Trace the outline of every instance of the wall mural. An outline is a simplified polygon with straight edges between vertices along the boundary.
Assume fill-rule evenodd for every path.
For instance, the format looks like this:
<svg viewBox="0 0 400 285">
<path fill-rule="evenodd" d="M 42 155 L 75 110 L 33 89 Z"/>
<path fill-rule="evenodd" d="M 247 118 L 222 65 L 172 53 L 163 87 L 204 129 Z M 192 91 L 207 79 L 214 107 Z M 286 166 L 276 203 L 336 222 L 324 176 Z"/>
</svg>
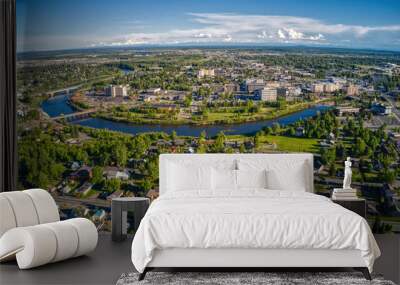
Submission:
<svg viewBox="0 0 400 285">
<path fill-rule="evenodd" d="M 87 35 L 81 43 L 76 39 L 78 30 L 71 19 L 70 26 L 56 19 L 54 25 L 61 29 L 57 38 L 45 24 L 45 14 L 25 1 L 18 2 L 18 123 L 19 189 L 39 187 L 49 190 L 57 202 L 63 218 L 85 216 L 96 222 L 102 230 L 110 230 L 110 202 L 113 197 L 128 196 L 145 196 L 155 199 L 158 194 L 158 157 L 160 153 L 236 153 L 309 152 L 314 153 L 315 191 L 329 197 L 332 190 L 343 185 L 344 161 L 351 156 L 352 187 L 357 189 L 357 195 L 368 200 L 368 219 L 375 232 L 400 232 L 399 174 L 400 126 L 399 96 L 400 78 L 400 56 L 398 52 L 292 46 L 276 47 L 258 42 L 234 45 L 223 39 L 212 41 L 213 35 L 204 33 L 208 22 L 212 22 L 216 30 L 222 26 L 217 19 L 201 14 L 193 15 L 198 24 L 203 26 L 192 31 L 188 28 L 181 33 L 182 45 L 178 42 L 179 33 L 149 32 L 142 20 L 137 20 L 131 37 L 108 37 L 109 43 Z M 34 38 L 42 28 L 45 35 L 41 38 Z M 243 32 L 231 36 L 251 37 Z M 54 4 L 52 11 L 61 8 Z M 66 40 L 62 46 L 63 32 Z"/>
</svg>

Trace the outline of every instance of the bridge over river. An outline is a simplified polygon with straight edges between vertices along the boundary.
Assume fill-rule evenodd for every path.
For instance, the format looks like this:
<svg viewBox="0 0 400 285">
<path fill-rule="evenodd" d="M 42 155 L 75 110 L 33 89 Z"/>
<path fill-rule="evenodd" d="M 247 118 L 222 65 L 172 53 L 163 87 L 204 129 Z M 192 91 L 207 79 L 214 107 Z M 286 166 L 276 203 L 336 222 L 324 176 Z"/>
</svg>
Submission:
<svg viewBox="0 0 400 285">
<path fill-rule="evenodd" d="M 69 114 L 62 114 L 58 116 L 52 117 L 50 118 L 53 120 L 57 121 L 61 120 L 72 121 L 84 119 L 90 117 L 90 115 L 96 113 L 96 109 L 91 109 L 83 111 L 77 112 L 76 112 Z"/>
<path fill-rule="evenodd" d="M 51 98 L 57 96 L 62 96 L 72 94 L 79 89 L 82 85 L 82 84 L 78 85 L 77 85 L 64 88 L 55 90 L 49 91 L 47 93 L 50 97 Z"/>
</svg>

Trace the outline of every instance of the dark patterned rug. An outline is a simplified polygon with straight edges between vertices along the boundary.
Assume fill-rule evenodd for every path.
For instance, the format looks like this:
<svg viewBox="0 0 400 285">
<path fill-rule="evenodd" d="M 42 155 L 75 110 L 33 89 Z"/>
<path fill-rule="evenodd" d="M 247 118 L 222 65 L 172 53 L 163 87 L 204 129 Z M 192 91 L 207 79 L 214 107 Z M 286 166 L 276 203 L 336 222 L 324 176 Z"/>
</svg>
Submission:
<svg viewBox="0 0 400 285">
<path fill-rule="evenodd" d="M 385 280 L 380 276 L 373 275 L 373 281 L 366 280 L 360 272 L 320 272 L 316 273 L 310 272 L 148 272 L 144 280 L 138 281 L 139 273 L 133 273 L 123 274 L 117 282 L 117 285 L 139 285 L 153 284 L 162 285 L 167 284 L 176 285 L 197 284 L 228 285 L 264 284 L 269 285 L 292 285 L 305 284 L 328 285 L 356 285 L 360 284 L 377 285 L 396 285 L 391 281 Z"/>
</svg>

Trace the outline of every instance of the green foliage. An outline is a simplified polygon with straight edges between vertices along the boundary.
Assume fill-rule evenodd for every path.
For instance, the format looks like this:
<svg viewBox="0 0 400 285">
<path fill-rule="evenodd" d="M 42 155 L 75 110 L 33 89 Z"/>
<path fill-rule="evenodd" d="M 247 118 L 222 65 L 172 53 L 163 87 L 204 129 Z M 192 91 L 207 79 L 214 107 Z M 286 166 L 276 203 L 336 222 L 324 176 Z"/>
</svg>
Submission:
<svg viewBox="0 0 400 285">
<path fill-rule="evenodd" d="M 291 125 L 288 129 L 288 131 L 287 131 L 289 136 L 293 136 L 291 137 L 295 136 L 296 132 L 295 128 L 292 126 Z"/>
<path fill-rule="evenodd" d="M 280 124 L 278 123 L 274 123 L 272 126 L 272 133 L 276 135 L 280 135 L 279 134 L 281 130 Z"/>
<path fill-rule="evenodd" d="M 225 152 L 225 143 L 226 137 L 224 133 L 223 132 L 219 132 L 217 136 L 214 143 L 211 147 L 211 151 L 215 153 L 221 153 Z"/>
<path fill-rule="evenodd" d="M 255 149 L 259 148 L 261 144 L 261 138 L 263 134 L 261 133 L 263 132 L 257 132 L 255 136 L 254 137 L 254 145 Z"/>
<path fill-rule="evenodd" d="M 134 136 L 123 135 L 103 130 L 87 129 L 84 131 L 93 138 L 83 143 L 83 145 L 69 145 L 65 143 L 69 138 L 76 136 L 79 131 L 79 127 L 74 126 L 64 128 L 64 132 L 58 133 L 54 132 L 51 128 L 47 129 L 41 129 L 37 128 L 20 134 L 20 138 L 18 142 L 19 154 L 19 174 L 21 186 L 25 188 L 36 187 L 48 188 L 56 185 L 67 174 L 67 170 L 66 166 L 72 161 L 79 161 L 84 164 L 95 166 L 93 170 L 94 174 L 92 179 L 94 184 L 101 184 L 102 176 L 101 166 L 116 165 L 122 167 L 126 166 L 128 159 L 131 158 L 139 159 L 144 157 L 147 150 L 153 141 L 157 139 L 160 135 L 146 134 Z"/>
<path fill-rule="evenodd" d="M 106 179 L 104 185 L 103 190 L 109 193 L 111 193 L 115 191 L 117 191 L 121 189 L 121 183 L 120 179 L 114 178 L 110 179 Z"/>
<path fill-rule="evenodd" d="M 332 147 L 330 148 L 321 148 L 321 159 L 323 164 L 330 165 L 334 163 L 336 159 L 336 149 Z"/>
<path fill-rule="evenodd" d="M 92 174 L 91 183 L 95 184 L 99 184 L 103 182 L 104 179 L 103 174 L 103 168 L 99 166 L 94 166 L 92 170 Z"/>
<path fill-rule="evenodd" d="M 328 111 L 322 114 L 318 114 L 315 118 L 312 118 L 304 121 L 300 124 L 304 126 L 305 136 L 309 138 L 324 138 L 328 137 L 330 133 L 337 135 L 338 131 L 339 125 L 333 112 Z"/>
<path fill-rule="evenodd" d="M 52 185 L 61 178 L 65 169 L 64 163 L 74 160 L 79 156 L 80 151 L 76 148 L 73 147 L 69 153 L 67 153 L 64 147 L 58 144 L 54 144 L 50 135 L 41 133 L 40 129 L 35 129 L 31 135 L 19 140 L 18 144 L 19 152 L 19 167 L 20 181 L 28 187 L 36 187 L 47 188 Z"/>
<path fill-rule="evenodd" d="M 17 73 L 17 88 L 24 96 L 28 97 L 53 90 L 56 90 L 75 85 L 103 76 L 111 75 L 115 73 L 116 69 L 100 64 L 95 67 L 91 64 L 61 63 L 63 64 L 56 64 L 27 66 L 19 67 Z"/>
<path fill-rule="evenodd" d="M 119 143 L 113 149 L 113 153 L 112 157 L 114 158 L 116 164 L 121 167 L 125 167 L 127 162 L 128 156 L 128 152 L 127 148 L 125 144 Z"/>
<path fill-rule="evenodd" d="M 379 172 L 379 180 L 385 183 L 392 184 L 395 180 L 397 175 L 395 170 L 392 170 L 385 168 Z"/>
</svg>

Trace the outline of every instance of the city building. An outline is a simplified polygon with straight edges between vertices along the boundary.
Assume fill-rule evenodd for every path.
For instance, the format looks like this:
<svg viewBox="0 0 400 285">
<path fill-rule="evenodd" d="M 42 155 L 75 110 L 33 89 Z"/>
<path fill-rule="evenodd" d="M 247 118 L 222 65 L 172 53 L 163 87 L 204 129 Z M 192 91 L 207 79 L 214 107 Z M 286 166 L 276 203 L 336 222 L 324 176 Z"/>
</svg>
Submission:
<svg viewBox="0 0 400 285">
<path fill-rule="evenodd" d="M 156 95 L 147 93 L 144 93 L 140 94 L 138 98 L 140 101 L 149 102 L 155 101 L 159 99 L 160 98 Z"/>
<path fill-rule="evenodd" d="M 336 112 L 339 116 L 343 116 L 345 114 L 356 114 L 360 112 L 360 108 L 348 106 L 345 106 L 341 107 L 336 107 Z"/>
<path fill-rule="evenodd" d="M 267 102 L 273 102 L 277 101 L 277 89 L 275 88 L 264 87 L 263 89 L 257 89 L 255 92 L 255 98 L 257 98 L 259 100 Z"/>
<path fill-rule="evenodd" d="M 112 98 L 119 97 L 124 97 L 128 96 L 128 87 L 125 85 L 109 85 L 109 86 L 105 88 L 105 96 L 114 97 Z"/>
<path fill-rule="evenodd" d="M 324 84 L 320 83 L 315 83 L 311 85 L 311 92 L 316 93 L 323 93 L 324 91 Z"/>
<path fill-rule="evenodd" d="M 223 92 L 228 93 L 232 93 L 240 91 L 240 86 L 238 84 L 234 83 L 228 83 L 230 84 L 225 84 L 223 87 Z"/>
<path fill-rule="evenodd" d="M 181 101 L 185 100 L 186 96 L 187 96 L 187 92 L 185 91 L 167 90 L 166 90 L 160 94 L 160 96 L 163 100 L 176 101 Z"/>
<path fill-rule="evenodd" d="M 161 88 L 159 87 L 155 87 L 157 88 L 150 88 L 145 91 L 149 94 L 159 94 L 161 92 Z"/>
<path fill-rule="evenodd" d="M 209 77 L 213 77 L 215 76 L 215 72 L 214 69 L 201 69 L 199 70 L 197 75 L 200 80 L 200 78 Z"/>
<path fill-rule="evenodd" d="M 289 96 L 292 97 L 297 97 L 301 96 L 302 90 L 300 87 L 290 87 L 288 88 L 289 94 Z"/>
<path fill-rule="evenodd" d="M 301 94 L 301 88 L 297 87 L 290 86 L 288 87 L 280 87 L 276 89 L 277 91 L 277 97 L 280 98 L 284 99 L 287 101 L 292 101 L 298 98 Z"/>
<path fill-rule="evenodd" d="M 350 84 L 345 87 L 345 91 L 348 96 L 353 96 L 358 95 L 359 91 L 359 90 L 358 86 L 353 84 Z"/>
<path fill-rule="evenodd" d="M 275 81 L 269 81 L 264 84 L 268 87 L 273 88 L 279 88 L 281 84 L 279 83 L 281 82 Z"/>
<path fill-rule="evenodd" d="M 388 115 L 392 114 L 392 106 L 387 105 L 380 103 L 375 102 L 372 104 L 371 111 L 374 113 L 380 115 Z"/>
<path fill-rule="evenodd" d="M 280 98 L 287 99 L 288 95 L 289 97 L 289 92 L 288 88 L 282 87 L 276 89 L 277 93 L 277 96 Z"/>
<path fill-rule="evenodd" d="M 247 79 L 245 82 L 245 88 L 248 93 L 252 93 L 256 91 L 257 90 L 263 89 L 265 86 L 264 80 L 262 79 Z"/>
<path fill-rule="evenodd" d="M 338 90 L 339 88 L 339 86 L 337 84 L 333 83 L 325 83 L 323 86 L 323 91 L 326 93 L 332 93 Z"/>
</svg>

